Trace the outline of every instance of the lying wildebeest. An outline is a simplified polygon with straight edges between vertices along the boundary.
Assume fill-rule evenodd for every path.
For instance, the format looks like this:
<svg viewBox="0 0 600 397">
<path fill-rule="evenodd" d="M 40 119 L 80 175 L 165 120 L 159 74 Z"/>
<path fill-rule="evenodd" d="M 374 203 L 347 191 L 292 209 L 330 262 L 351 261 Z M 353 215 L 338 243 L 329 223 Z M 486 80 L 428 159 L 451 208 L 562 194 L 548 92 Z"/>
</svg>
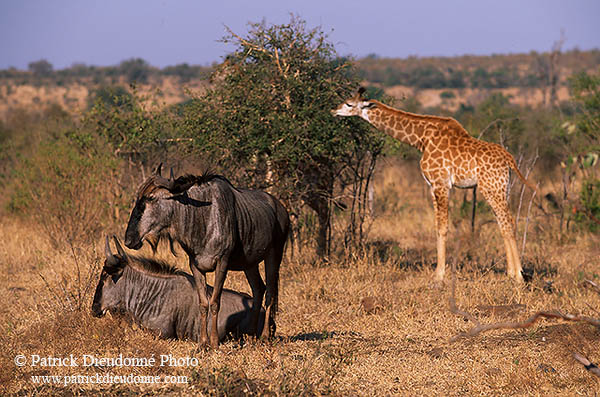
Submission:
<svg viewBox="0 0 600 397">
<path fill-rule="evenodd" d="M 169 338 L 190 339 L 199 342 L 198 326 L 200 307 L 195 282 L 192 276 L 162 262 L 143 257 L 127 256 L 116 237 L 114 239 L 118 254 L 112 254 L 107 236 L 105 251 L 106 257 L 92 305 L 92 314 L 97 317 L 101 317 L 108 311 L 128 314 L 136 322 L 153 331 L 157 331 L 161 337 Z M 217 330 L 218 338 L 222 341 L 228 334 L 238 338 L 251 333 L 253 299 L 248 295 L 225 289 L 222 293 Z M 260 310 L 259 325 L 264 324 L 265 311 Z M 208 287 L 209 295 L 213 288 Z M 211 321 L 209 328 L 214 326 Z"/>
<path fill-rule="evenodd" d="M 207 314 L 210 307 L 213 326 L 210 335 L 210 345 L 218 347 L 218 336 L 216 331 L 221 293 L 227 272 L 231 270 L 244 271 L 252 290 L 254 314 L 252 326 L 257 331 L 259 313 L 265 291 L 265 287 L 258 268 L 259 263 L 264 260 L 266 278 L 266 294 L 265 303 L 267 320 L 262 331 L 262 337 L 272 337 L 275 331 L 271 329 L 277 311 L 279 270 L 289 226 L 288 212 L 279 201 L 269 194 L 261 191 L 237 189 L 225 177 L 208 173 L 199 176 L 187 175 L 174 179 L 172 172 L 169 179 L 161 177 L 160 166 L 139 188 L 136 201 L 129 220 L 124 241 L 128 248 L 139 249 L 146 239 L 155 250 L 160 238 L 168 238 L 173 252 L 173 241 L 178 242 L 188 256 L 191 270 L 195 280 L 201 305 L 200 344 L 208 343 L 207 324 Z M 214 291 L 209 301 L 206 291 L 206 272 L 215 272 Z"/>
</svg>

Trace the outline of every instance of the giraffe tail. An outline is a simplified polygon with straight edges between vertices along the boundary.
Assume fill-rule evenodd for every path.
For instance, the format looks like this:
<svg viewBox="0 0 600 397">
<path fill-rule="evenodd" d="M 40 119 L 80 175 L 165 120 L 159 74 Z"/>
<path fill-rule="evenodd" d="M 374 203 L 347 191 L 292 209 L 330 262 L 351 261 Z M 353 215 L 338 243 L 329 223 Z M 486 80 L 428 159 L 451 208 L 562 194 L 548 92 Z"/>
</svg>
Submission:
<svg viewBox="0 0 600 397">
<path fill-rule="evenodd" d="M 513 170 L 522 182 L 524 184 L 534 191 L 537 196 L 541 197 L 538 190 L 536 186 L 526 179 L 520 171 L 513 156 L 511 155 L 508 162 L 509 167 L 513 169 Z"/>
</svg>

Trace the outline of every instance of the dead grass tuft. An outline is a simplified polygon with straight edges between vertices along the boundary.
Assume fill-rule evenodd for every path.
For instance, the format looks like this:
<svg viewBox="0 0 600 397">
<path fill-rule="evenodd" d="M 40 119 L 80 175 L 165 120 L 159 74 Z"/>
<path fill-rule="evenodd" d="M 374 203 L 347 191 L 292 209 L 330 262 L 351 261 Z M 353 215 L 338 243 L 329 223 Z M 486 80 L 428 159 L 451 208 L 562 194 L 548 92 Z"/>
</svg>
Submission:
<svg viewBox="0 0 600 397">
<path fill-rule="evenodd" d="M 394 208 L 375 215 L 365 256 L 319 266 L 297 260 L 286 260 L 282 267 L 280 305 L 276 340 L 266 343 L 257 341 L 227 342 L 217 351 L 203 351 L 192 342 L 164 340 L 118 317 L 94 318 L 88 312 L 102 259 L 103 237 L 92 244 L 56 247 L 36 226 L 5 218 L 0 221 L 0 295 L 6 298 L 0 308 L 0 393 L 27 395 L 190 395 L 430 395 L 591 395 L 600 389 L 600 381 L 574 359 L 573 353 L 579 353 L 594 363 L 600 362 L 600 329 L 585 323 L 571 323 L 543 318 L 527 329 L 492 331 L 451 343 L 450 337 L 469 330 L 472 324 L 449 312 L 450 287 L 432 285 L 435 254 L 433 220 L 428 196 L 421 191 L 422 182 L 400 166 L 388 164 L 377 180 L 376 192 L 403 205 L 388 203 Z M 506 277 L 502 243 L 495 223 L 479 225 L 479 232 L 472 237 L 460 218 L 450 232 L 448 255 L 457 265 L 456 304 L 486 323 L 523 320 L 540 310 L 560 310 L 571 314 L 599 318 L 600 294 L 584 280 L 598 284 L 600 277 L 598 236 L 573 234 L 565 243 L 551 240 L 548 233 L 530 232 L 524 262 L 533 279 L 525 286 L 518 286 Z M 19 354 L 61 357 L 91 355 L 98 357 L 158 357 L 162 355 L 197 358 L 197 365 L 137 367 L 17 367 L 13 360 Z M 51 386 L 32 383 L 32 375 L 89 375 L 100 374 L 187 377 L 187 384 L 135 385 L 90 385 Z M 228 276 L 226 287 L 250 293 L 244 274 L 233 272 Z M 164 247 L 159 247 L 159 257 L 189 272 L 184 253 L 174 259 Z M 146 247 L 141 254 L 152 254 Z"/>
</svg>

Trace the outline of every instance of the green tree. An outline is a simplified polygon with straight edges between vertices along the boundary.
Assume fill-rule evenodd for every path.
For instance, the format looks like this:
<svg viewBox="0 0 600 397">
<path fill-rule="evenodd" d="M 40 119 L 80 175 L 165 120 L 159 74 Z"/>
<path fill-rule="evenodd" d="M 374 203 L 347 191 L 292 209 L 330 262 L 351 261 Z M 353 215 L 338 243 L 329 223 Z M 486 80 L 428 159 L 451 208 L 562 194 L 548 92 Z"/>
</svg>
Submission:
<svg viewBox="0 0 600 397">
<path fill-rule="evenodd" d="M 119 71 L 122 75 L 126 76 L 128 82 L 142 83 L 146 83 L 151 72 L 151 68 L 149 64 L 144 60 L 140 58 L 135 58 L 123 61 L 119 65 Z"/>
<path fill-rule="evenodd" d="M 52 64 L 44 59 L 42 59 L 37 61 L 28 63 L 28 70 L 32 72 L 36 77 L 46 77 L 52 74 L 53 68 Z"/>
<path fill-rule="evenodd" d="M 304 21 L 292 16 L 288 24 L 266 26 L 265 22 L 251 24 L 247 35 L 243 38 L 230 30 L 223 41 L 236 48 L 218 68 L 213 77 L 214 87 L 184 108 L 185 127 L 194 138 L 196 148 L 211 153 L 213 160 L 230 170 L 241 170 L 238 177 L 251 185 L 269 189 L 286 202 L 291 211 L 297 214 L 304 203 L 315 212 L 317 220 L 317 254 L 325 257 L 330 251 L 331 221 L 334 206 L 365 209 L 365 204 L 353 200 L 366 198 L 365 183 L 369 183 L 375 161 L 382 147 L 382 137 L 359 120 L 333 118 L 330 111 L 339 104 L 340 98 L 350 94 L 358 86 L 358 78 L 349 61 L 339 57 L 320 28 L 308 29 Z M 350 229 L 359 239 L 363 228 L 355 223 Z M 350 197 L 351 203 L 346 203 L 337 196 Z"/>
<path fill-rule="evenodd" d="M 479 67 L 473 71 L 470 81 L 472 87 L 477 88 L 491 88 L 492 86 L 491 79 L 488 71 L 481 67 Z"/>
<path fill-rule="evenodd" d="M 576 154 L 577 162 L 583 173 L 584 178 L 579 197 L 578 211 L 575 218 L 579 222 L 584 224 L 592 231 L 600 231 L 600 181 L 597 174 L 598 160 L 600 152 L 600 74 L 590 74 L 583 72 L 574 75 L 569 78 L 569 83 L 573 99 L 576 105 L 576 112 L 573 118 L 576 133 L 572 140 L 571 146 Z M 574 129 L 566 122 L 568 132 Z M 569 161 L 575 163 L 574 156 L 570 156 Z"/>
<path fill-rule="evenodd" d="M 85 123 L 112 146 L 113 150 L 141 164 L 154 162 L 160 157 L 163 162 L 168 151 L 174 142 L 176 142 L 181 131 L 177 131 L 178 115 L 170 108 L 163 109 L 147 108 L 147 104 L 153 98 L 151 94 L 145 95 L 139 95 L 134 85 L 130 85 L 131 92 L 121 86 L 107 87 L 102 87 L 93 92 L 91 106 L 84 119 Z"/>
<path fill-rule="evenodd" d="M 569 83 L 574 102 L 575 102 L 578 110 L 574 120 L 576 124 L 578 132 L 585 140 L 589 148 L 596 151 L 600 150 L 600 74 L 590 74 L 583 72 L 574 75 L 569 78 Z"/>
</svg>

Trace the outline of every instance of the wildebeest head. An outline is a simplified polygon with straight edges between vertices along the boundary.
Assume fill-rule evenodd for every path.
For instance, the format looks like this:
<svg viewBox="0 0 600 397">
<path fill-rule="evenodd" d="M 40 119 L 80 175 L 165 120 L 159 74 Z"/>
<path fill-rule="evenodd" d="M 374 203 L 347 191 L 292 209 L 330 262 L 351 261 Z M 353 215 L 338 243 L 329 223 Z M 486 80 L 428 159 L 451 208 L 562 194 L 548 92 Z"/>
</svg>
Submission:
<svg viewBox="0 0 600 397">
<path fill-rule="evenodd" d="M 182 177 L 174 179 L 172 169 L 169 180 L 161 176 L 161 163 L 153 173 L 140 187 L 137 194 L 135 205 L 130 216 L 125 236 L 125 244 L 128 248 L 136 250 L 142 248 L 144 238 L 149 242 L 155 251 L 162 232 L 170 225 L 173 213 L 173 200 L 178 197 L 196 182 L 195 178 L 187 177 Z"/>
<path fill-rule="evenodd" d="M 106 258 L 104 264 L 101 274 L 100 279 L 95 292 L 92 307 L 92 314 L 97 317 L 101 317 L 109 310 L 120 310 L 122 302 L 122 294 L 119 288 L 121 287 L 120 282 L 123 271 L 128 262 L 128 258 L 117 238 L 113 236 L 114 241 L 118 252 L 116 255 L 111 252 L 108 236 L 106 237 L 105 254 Z"/>
</svg>

